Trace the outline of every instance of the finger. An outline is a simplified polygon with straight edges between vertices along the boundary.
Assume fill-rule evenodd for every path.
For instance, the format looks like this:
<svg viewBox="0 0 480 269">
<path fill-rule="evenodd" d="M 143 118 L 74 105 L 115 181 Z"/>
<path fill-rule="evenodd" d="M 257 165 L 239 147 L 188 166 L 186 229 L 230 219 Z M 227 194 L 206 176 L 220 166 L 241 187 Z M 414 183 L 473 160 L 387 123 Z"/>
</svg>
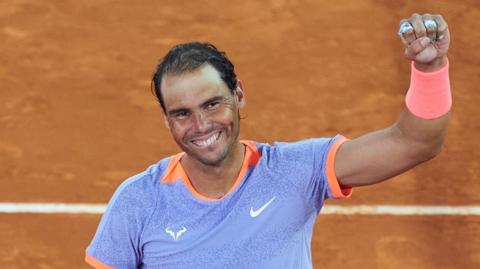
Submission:
<svg viewBox="0 0 480 269">
<path fill-rule="evenodd" d="M 401 38 L 402 42 L 407 46 L 411 43 L 416 39 L 415 36 L 414 32 L 413 27 L 409 21 L 405 19 L 404 19 L 400 21 L 399 31 L 398 33 Z"/>
<path fill-rule="evenodd" d="M 437 24 L 437 35 L 435 40 L 438 41 L 439 41 L 444 38 L 447 34 L 448 30 L 448 26 L 446 22 L 441 15 L 437 15 L 433 17 L 435 18 L 434 19 Z"/>
<path fill-rule="evenodd" d="M 437 37 L 437 24 L 432 15 L 428 14 L 424 14 L 423 17 L 423 23 L 426 30 L 426 36 L 432 40 L 433 41 L 435 41 Z"/>
<path fill-rule="evenodd" d="M 413 58 L 418 54 L 425 50 L 432 42 L 428 37 L 423 37 L 419 39 L 418 39 L 413 42 L 406 48 L 405 53 L 408 59 L 409 58 Z"/>
<path fill-rule="evenodd" d="M 418 39 L 427 35 L 425 25 L 424 25 L 422 16 L 419 16 L 421 15 L 415 13 L 411 16 L 410 20 L 409 20 L 412 25 L 414 29 L 414 34 L 415 32 L 416 39 Z"/>
</svg>

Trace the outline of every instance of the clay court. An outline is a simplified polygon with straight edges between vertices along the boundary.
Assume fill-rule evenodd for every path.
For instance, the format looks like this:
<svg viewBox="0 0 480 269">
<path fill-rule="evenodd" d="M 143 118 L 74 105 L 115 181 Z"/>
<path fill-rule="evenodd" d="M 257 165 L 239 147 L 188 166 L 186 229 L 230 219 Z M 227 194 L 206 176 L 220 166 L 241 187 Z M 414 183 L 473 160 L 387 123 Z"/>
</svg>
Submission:
<svg viewBox="0 0 480 269">
<path fill-rule="evenodd" d="M 403 58 L 403 47 L 396 34 L 399 20 L 415 12 L 441 13 L 450 25 L 452 41 L 449 57 L 454 103 L 449 132 L 443 152 L 433 160 L 387 182 L 375 186 L 355 189 L 351 199 L 340 201 L 328 201 L 327 205 L 460 206 L 480 206 L 480 190 L 480 90 L 480 3 L 475 0 L 449 1 L 387 1 L 379 0 L 301 1 L 279 0 L 257 1 L 171 1 L 111 1 L 8 0 L 0 2 L 0 203 L 106 203 L 121 182 L 164 157 L 179 152 L 164 124 L 162 113 L 150 91 L 150 79 L 158 60 L 176 43 L 196 40 L 210 41 L 228 54 L 245 86 L 247 105 L 243 113 L 241 138 L 266 142 L 290 141 L 313 137 L 326 137 L 340 133 L 350 138 L 390 125 L 401 111 L 409 80 L 409 62 Z M 317 219 L 312 251 L 315 268 L 462 268 L 469 269 L 480 268 L 480 215 L 391 215 L 325 214 Z M 0 268 L 85 268 L 84 252 L 98 225 L 101 214 L 68 214 L 0 213 Z"/>
</svg>

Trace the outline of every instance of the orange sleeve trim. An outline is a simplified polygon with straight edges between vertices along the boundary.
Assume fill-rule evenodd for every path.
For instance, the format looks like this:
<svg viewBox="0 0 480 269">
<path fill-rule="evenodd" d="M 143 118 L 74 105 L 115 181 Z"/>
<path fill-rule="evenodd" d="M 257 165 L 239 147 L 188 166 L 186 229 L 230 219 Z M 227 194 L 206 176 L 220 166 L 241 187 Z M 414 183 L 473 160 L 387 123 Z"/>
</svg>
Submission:
<svg viewBox="0 0 480 269">
<path fill-rule="evenodd" d="M 115 269 L 115 268 L 105 264 L 95 258 L 87 253 L 85 259 L 86 263 L 87 263 L 96 269 Z"/>
<path fill-rule="evenodd" d="M 352 187 L 341 187 L 335 173 L 335 157 L 340 145 L 348 140 L 342 136 L 336 140 L 331 147 L 328 153 L 326 164 L 326 171 L 327 181 L 333 197 L 331 198 L 347 198 L 351 196 L 352 192 Z"/>
</svg>

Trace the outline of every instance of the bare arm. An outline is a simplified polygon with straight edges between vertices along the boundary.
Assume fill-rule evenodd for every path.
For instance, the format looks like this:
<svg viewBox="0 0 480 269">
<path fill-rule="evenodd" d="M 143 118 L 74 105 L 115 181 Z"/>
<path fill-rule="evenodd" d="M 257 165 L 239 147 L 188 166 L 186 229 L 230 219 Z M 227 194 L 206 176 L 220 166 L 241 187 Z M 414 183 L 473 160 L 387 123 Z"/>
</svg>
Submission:
<svg viewBox="0 0 480 269">
<path fill-rule="evenodd" d="M 344 143 L 340 148 L 336 156 L 335 169 L 338 178 L 342 186 L 349 186 L 353 187 L 374 184 L 399 174 L 421 163 L 430 159 L 440 152 L 447 129 L 448 114 L 436 120 L 424 120 L 416 117 L 405 109 L 396 123 L 388 128 L 370 133 Z"/>
<path fill-rule="evenodd" d="M 346 142 L 339 148 L 335 161 L 335 171 L 341 185 L 353 187 L 374 184 L 395 176 L 419 164 L 432 158 L 440 152 L 447 130 L 449 114 L 433 119 L 423 119 L 413 114 L 406 107 L 395 123 L 390 127 L 370 133 Z M 416 68 L 424 72 L 433 72 L 443 67 L 446 63 L 446 54 L 448 50 L 450 39 L 448 28 L 441 16 L 423 15 L 414 14 L 408 21 L 414 27 L 402 36 L 402 40 L 406 48 L 404 53 L 408 59 L 415 61 Z M 436 36 L 442 36 L 441 40 L 436 43 L 425 44 L 425 37 L 434 38 L 431 31 L 422 24 L 425 19 L 435 19 L 438 25 L 438 32 L 435 32 Z"/>
</svg>

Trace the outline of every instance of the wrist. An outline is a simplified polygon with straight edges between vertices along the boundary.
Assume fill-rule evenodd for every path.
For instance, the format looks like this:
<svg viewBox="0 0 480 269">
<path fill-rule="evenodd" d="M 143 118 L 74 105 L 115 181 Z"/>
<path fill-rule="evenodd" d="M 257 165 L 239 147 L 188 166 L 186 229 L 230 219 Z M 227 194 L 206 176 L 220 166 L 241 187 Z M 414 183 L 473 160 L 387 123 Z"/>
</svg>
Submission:
<svg viewBox="0 0 480 269">
<path fill-rule="evenodd" d="M 440 69 L 446 65 L 447 63 L 447 57 L 445 54 L 444 56 L 437 58 L 428 63 L 426 63 L 414 62 L 414 65 L 417 70 L 424 72 L 434 72 Z"/>
<path fill-rule="evenodd" d="M 430 72 L 418 70 L 416 66 L 412 63 L 410 87 L 407 93 L 406 102 L 407 107 L 412 114 L 423 119 L 435 119 L 444 115 L 450 110 L 452 102 L 449 77 L 449 70 L 448 59 L 445 58 L 445 62 L 443 66 L 438 69 L 431 70 Z"/>
</svg>

